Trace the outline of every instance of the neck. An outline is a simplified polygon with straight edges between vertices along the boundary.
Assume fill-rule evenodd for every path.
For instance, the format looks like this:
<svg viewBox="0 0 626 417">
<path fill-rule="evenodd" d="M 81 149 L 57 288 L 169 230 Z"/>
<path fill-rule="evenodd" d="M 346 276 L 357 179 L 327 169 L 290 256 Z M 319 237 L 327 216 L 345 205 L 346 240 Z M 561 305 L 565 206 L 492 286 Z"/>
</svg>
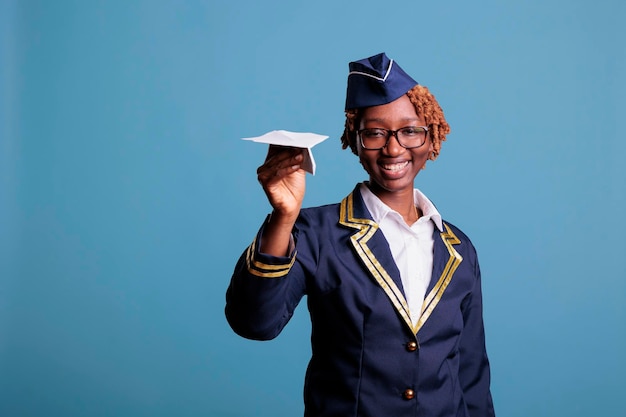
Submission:
<svg viewBox="0 0 626 417">
<path fill-rule="evenodd" d="M 410 209 L 409 208 L 410 212 L 407 215 L 403 214 L 403 217 L 405 221 L 409 226 L 417 222 L 422 215 L 421 209 L 417 208 L 414 203 L 412 203 Z"/>
<path fill-rule="evenodd" d="M 374 186 L 370 183 L 366 184 L 374 194 L 384 203 L 392 209 L 400 214 L 408 225 L 411 225 L 417 221 L 421 216 L 421 211 L 415 206 L 414 199 L 414 193 L 412 188 L 396 192 L 391 192 Z"/>
</svg>

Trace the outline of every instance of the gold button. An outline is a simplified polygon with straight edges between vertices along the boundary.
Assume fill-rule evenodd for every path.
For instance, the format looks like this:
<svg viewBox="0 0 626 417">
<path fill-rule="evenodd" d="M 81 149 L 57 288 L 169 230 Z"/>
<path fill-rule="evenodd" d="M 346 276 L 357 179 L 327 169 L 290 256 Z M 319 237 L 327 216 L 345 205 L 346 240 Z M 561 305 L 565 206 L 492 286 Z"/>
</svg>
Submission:
<svg viewBox="0 0 626 417">
<path fill-rule="evenodd" d="M 408 400 L 410 400 L 414 398 L 415 394 L 414 390 L 410 389 L 406 389 L 403 393 L 403 397 Z"/>
<path fill-rule="evenodd" d="M 407 351 L 412 352 L 416 351 L 418 347 L 418 345 L 416 341 L 411 341 L 407 343 L 406 346 Z"/>
</svg>

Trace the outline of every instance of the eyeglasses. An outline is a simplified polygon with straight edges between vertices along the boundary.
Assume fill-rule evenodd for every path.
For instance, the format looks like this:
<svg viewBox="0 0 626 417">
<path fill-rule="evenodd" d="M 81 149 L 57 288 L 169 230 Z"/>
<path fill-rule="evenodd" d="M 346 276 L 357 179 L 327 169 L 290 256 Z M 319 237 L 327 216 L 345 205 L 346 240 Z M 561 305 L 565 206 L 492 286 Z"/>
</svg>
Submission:
<svg viewBox="0 0 626 417">
<path fill-rule="evenodd" d="M 381 128 L 370 128 L 362 129 L 357 131 L 363 148 L 369 150 L 379 150 L 387 146 L 391 136 L 395 136 L 401 146 L 407 149 L 417 148 L 422 146 L 425 143 L 428 131 L 428 127 L 424 126 L 413 126 L 409 127 L 404 127 L 397 130 L 392 130 Z"/>
</svg>

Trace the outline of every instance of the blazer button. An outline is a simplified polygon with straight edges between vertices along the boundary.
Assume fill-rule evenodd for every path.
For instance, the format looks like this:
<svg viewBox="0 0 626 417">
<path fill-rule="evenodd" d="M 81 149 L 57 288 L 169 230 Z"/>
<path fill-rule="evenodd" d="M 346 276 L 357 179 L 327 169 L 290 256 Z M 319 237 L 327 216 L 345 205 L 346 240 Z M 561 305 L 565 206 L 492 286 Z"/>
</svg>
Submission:
<svg viewBox="0 0 626 417">
<path fill-rule="evenodd" d="M 418 346 L 418 345 L 416 341 L 411 341 L 406 344 L 406 350 L 410 352 L 413 352 L 417 350 Z"/>
<path fill-rule="evenodd" d="M 414 398 L 415 397 L 415 393 L 414 390 L 410 389 L 406 389 L 403 393 L 403 397 L 407 400 L 410 400 Z"/>
</svg>

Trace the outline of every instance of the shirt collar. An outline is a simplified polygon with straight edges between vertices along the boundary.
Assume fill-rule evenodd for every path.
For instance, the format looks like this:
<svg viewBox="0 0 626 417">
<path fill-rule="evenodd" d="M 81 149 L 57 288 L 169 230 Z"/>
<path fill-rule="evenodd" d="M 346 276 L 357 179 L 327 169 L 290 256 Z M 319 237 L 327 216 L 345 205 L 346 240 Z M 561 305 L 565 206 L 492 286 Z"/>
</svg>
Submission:
<svg viewBox="0 0 626 417">
<path fill-rule="evenodd" d="M 360 186 L 360 191 L 366 206 L 372 216 L 372 218 L 376 223 L 380 223 L 382 219 L 391 212 L 396 212 L 388 206 L 374 194 L 364 182 Z M 421 209 L 424 218 L 432 220 L 441 233 L 443 230 L 442 217 L 432 202 L 418 189 L 414 189 L 414 204 Z"/>
</svg>

